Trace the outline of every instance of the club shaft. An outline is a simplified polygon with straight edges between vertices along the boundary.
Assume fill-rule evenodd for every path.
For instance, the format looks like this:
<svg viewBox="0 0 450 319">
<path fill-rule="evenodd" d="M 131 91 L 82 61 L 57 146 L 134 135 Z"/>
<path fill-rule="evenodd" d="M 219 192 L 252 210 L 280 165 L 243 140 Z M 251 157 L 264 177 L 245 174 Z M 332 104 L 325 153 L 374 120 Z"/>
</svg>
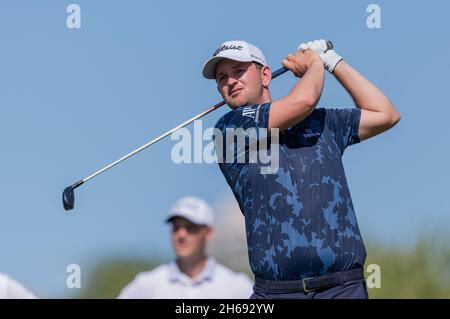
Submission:
<svg viewBox="0 0 450 319">
<path fill-rule="evenodd" d="M 166 132 L 152 140 L 126 155 L 113 162 L 99 170 L 87 177 L 83 179 L 83 182 L 87 182 L 89 180 L 111 168 L 122 162 L 145 149 L 168 136 L 179 129 L 188 125 L 196 120 L 201 118 L 211 112 L 219 108 L 226 103 L 222 101 L 203 112 L 186 121 Z"/>
<path fill-rule="evenodd" d="M 170 135 L 174 132 L 181 128 L 186 126 L 198 119 L 199 119 L 213 111 L 219 108 L 225 104 L 225 101 L 222 101 L 203 112 L 184 122 L 150 141 L 144 145 L 124 156 L 104 167 L 87 177 L 82 180 L 83 183 L 88 181 L 98 175 L 104 172 L 122 162 L 138 153 L 159 141 Z M 272 73 L 272 79 L 273 79 L 288 71 L 285 67 L 281 67 Z"/>
</svg>

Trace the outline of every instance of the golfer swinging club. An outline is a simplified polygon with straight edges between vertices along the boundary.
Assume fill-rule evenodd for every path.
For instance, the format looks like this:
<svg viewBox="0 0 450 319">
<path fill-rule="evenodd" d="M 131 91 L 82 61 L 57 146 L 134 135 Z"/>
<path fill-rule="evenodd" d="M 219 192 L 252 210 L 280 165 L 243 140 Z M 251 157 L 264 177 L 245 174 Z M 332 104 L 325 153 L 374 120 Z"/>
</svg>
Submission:
<svg viewBox="0 0 450 319">
<path fill-rule="evenodd" d="M 368 298 L 363 269 L 366 256 L 366 251 L 358 226 L 342 162 L 343 151 L 351 145 L 379 134 L 393 127 L 400 119 L 400 115 L 385 95 L 373 84 L 345 62 L 334 50 L 328 49 L 325 39 L 301 44 L 296 52 L 288 55 L 281 63 L 296 76 L 301 78 L 286 97 L 273 101 L 270 94 L 271 71 L 261 50 L 246 41 L 229 41 L 222 44 L 204 65 L 203 74 L 207 79 L 214 79 L 223 98 L 232 110 L 219 119 L 215 127 L 221 131 L 224 142 L 231 129 L 240 128 L 244 130 L 255 128 L 258 133 L 262 127 L 272 133 L 279 129 L 279 168 L 274 174 L 261 174 L 261 163 L 226 163 L 226 150 L 232 150 L 234 159 L 239 157 L 242 148 L 216 144 L 216 151 L 223 159 L 218 158 L 220 168 L 245 216 L 246 232 L 250 265 L 255 277 L 253 298 Z M 315 108 L 322 94 L 325 74 L 324 69 L 333 74 L 354 100 L 357 108 L 341 109 Z M 262 139 L 262 134 L 255 137 Z"/>
</svg>

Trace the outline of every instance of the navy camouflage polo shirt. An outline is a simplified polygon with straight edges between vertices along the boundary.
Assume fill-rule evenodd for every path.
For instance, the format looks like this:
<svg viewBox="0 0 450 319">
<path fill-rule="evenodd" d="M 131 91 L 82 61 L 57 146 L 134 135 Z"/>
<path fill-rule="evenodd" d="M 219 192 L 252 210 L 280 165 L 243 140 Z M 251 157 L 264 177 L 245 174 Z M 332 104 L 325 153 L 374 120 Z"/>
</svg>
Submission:
<svg viewBox="0 0 450 319">
<path fill-rule="evenodd" d="M 232 191 L 245 217 L 246 231 L 250 266 L 256 277 L 273 280 L 297 280 L 308 277 L 363 267 L 366 256 L 365 248 L 358 226 L 342 162 L 342 156 L 346 147 L 360 141 L 357 135 L 361 111 L 357 108 L 349 109 L 333 109 L 317 108 L 306 119 L 279 134 L 279 143 L 278 170 L 273 174 L 261 174 L 261 161 L 240 163 L 236 159 L 242 152 L 249 153 L 249 139 L 245 140 L 245 148 L 238 148 L 236 144 L 229 141 L 221 146 L 215 138 L 217 156 L 220 168 Z M 266 129 L 268 125 L 270 103 L 240 107 L 229 112 L 219 119 L 215 127 L 222 132 L 223 142 L 230 129 Z M 233 163 L 225 160 L 227 150 L 232 153 Z M 257 133 L 256 141 L 267 137 Z"/>
</svg>

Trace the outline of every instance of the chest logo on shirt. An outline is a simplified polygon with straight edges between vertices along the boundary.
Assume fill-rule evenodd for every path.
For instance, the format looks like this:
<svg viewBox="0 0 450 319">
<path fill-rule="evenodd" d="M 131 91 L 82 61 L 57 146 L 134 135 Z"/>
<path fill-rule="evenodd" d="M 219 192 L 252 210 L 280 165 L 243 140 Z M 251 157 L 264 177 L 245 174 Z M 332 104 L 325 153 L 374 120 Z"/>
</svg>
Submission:
<svg viewBox="0 0 450 319">
<path fill-rule="evenodd" d="M 316 137 L 322 135 L 318 132 L 315 132 L 312 130 L 308 128 L 304 130 L 303 137 L 308 138 Z"/>
<path fill-rule="evenodd" d="M 249 117 L 253 119 L 255 119 L 256 108 L 250 107 L 244 107 L 242 113 L 243 116 L 245 116 Z"/>
</svg>

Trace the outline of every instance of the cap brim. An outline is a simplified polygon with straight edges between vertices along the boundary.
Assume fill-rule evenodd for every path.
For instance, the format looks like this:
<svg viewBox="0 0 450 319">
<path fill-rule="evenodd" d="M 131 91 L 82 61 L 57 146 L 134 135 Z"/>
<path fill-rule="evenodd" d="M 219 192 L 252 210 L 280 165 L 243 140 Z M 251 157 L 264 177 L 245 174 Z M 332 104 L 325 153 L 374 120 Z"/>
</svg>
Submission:
<svg viewBox="0 0 450 319">
<path fill-rule="evenodd" d="M 217 64 L 224 59 L 228 59 L 241 62 L 250 62 L 254 61 L 251 59 L 247 59 L 241 56 L 231 56 L 231 55 L 226 57 L 220 56 L 216 56 L 209 59 L 205 64 L 203 68 L 203 76 L 208 79 L 215 79 L 215 73 Z"/>
<path fill-rule="evenodd" d="M 194 224 L 199 225 L 205 225 L 209 226 L 209 224 L 199 220 L 193 216 L 188 215 L 190 214 L 178 213 L 173 213 L 166 219 L 166 223 L 170 223 L 172 222 L 174 218 L 179 217 L 183 218 Z"/>
</svg>

